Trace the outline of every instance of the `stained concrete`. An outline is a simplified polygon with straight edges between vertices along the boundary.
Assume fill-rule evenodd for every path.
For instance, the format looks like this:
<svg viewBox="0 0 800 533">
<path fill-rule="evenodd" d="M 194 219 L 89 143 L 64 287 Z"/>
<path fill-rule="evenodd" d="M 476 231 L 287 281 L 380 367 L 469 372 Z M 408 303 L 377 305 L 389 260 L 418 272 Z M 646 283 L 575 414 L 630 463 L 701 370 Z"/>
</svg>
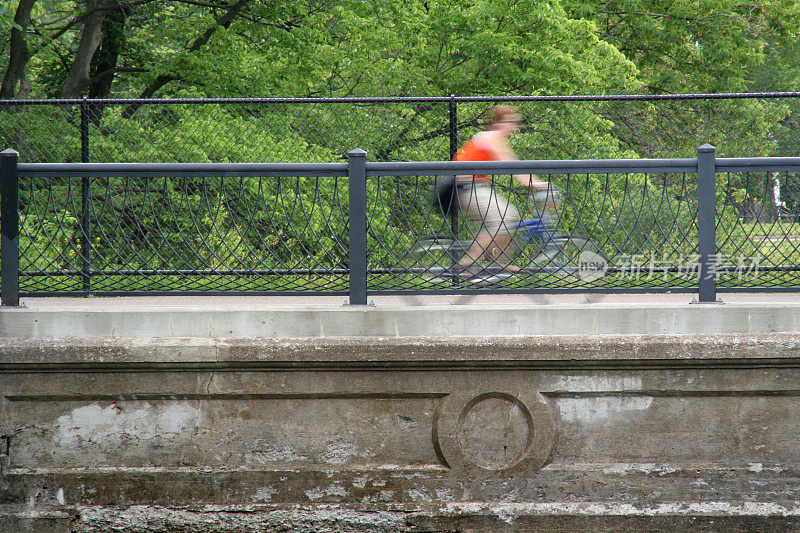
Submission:
<svg viewBox="0 0 800 533">
<path fill-rule="evenodd" d="M 690 304 L 687 295 L 668 295 L 661 303 L 636 297 L 533 300 L 510 297 L 482 301 L 386 299 L 365 308 L 350 308 L 337 301 L 242 299 L 149 299 L 25 300 L 26 308 L 0 310 L 0 531 L 88 532 L 401 531 L 800 531 L 800 446 L 800 334 L 794 295 L 763 303 L 751 295 L 732 295 L 722 304 Z M 271 331 L 258 324 L 271 320 Z"/>
</svg>

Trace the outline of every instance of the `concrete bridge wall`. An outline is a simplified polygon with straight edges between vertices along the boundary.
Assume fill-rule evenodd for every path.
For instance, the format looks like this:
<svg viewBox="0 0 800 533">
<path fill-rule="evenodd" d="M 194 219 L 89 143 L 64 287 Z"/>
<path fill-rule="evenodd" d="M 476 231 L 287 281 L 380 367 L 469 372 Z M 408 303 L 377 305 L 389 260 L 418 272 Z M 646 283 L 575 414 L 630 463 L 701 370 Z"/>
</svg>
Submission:
<svg viewBox="0 0 800 533">
<path fill-rule="evenodd" d="M 607 303 L 555 305 L 404 306 L 285 308 L 220 303 L 216 312 L 201 305 L 165 306 L 81 300 L 30 304 L 25 308 L 0 311 L 0 459 L 0 531 L 376 531 L 569 531 L 639 529 L 670 531 L 800 531 L 800 505 L 797 480 L 800 463 L 800 365 L 799 306 L 791 301 L 768 305 L 744 302 L 716 305 Z M 499 334 L 489 335 L 490 324 L 498 324 Z"/>
</svg>

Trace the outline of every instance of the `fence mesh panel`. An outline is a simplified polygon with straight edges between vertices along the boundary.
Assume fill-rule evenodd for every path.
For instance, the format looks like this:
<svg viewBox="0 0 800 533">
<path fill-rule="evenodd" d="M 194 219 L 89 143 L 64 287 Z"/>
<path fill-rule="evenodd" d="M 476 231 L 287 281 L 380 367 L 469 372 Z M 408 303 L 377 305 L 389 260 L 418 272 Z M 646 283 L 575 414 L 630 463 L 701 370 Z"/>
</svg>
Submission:
<svg viewBox="0 0 800 533">
<path fill-rule="evenodd" d="M 34 178 L 20 191 L 21 217 L 20 253 L 21 293 L 66 293 L 88 291 L 95 293 L 171 292 L 341 292 L 347 290 L 347 179 L 302 177 L 266 178 L 152 178 L 94 178 L 86 196 L 80 179 Z M 82 217 L 85 196 L 87 217 Z"/>
<path fill-rule="evenodd" d="M 716 217 L 718 262 L 726 268 L 720 268 L 717 274 L 719 287 L 750 287 L 767 288 L 800 286 L 800 219 L 797 215 L 800 189 L 800 172 L 748 172 L 744 173 L 726 173 L 718 176 L 718 196 Z"/>
<path fill-rule="evenodd" d="M 464 142 L 484 123 L 487 108 L 497 104 L 518 105 L 524 118 L 523 128 L 512 141 L 520 159 L 547 159 L 692 157 L 697 147 L 708 142 L 717 147 L 719 157 L 793 156 L 800 152 L 800 96 L 705 98 L 671 96 L 658 99 L 611 97 L 586 100 L 564 99 L 433 99 L 282 101 L 259 100 L 141 101 L 91 101 L 82 103 L 0 102 L 0 140 L 4 148 L 15 148 L 26 162 L 69 162 L 85 160 L 111 162 L 331 162 L 343 159 L 353 147 L 366 150 L 371 161 L 450 160 L 453 145 Z"/>
<path fill-rule="evenodd" d="M 514 184 L 510 176 L 493 176 L 492 188 L 507 198 L 519 214 L 520 224 L 505 226 L 515 235 L 507 249 L 492 252 L 500 259 L 505 251 L 519 271 L 510 276 L 499 264 L 489 266 L 474 275 L 460 276 L 454 274 L 454 266 L 480 232 L 480 227 L 461 212 L 454 226 L 448 217 L 432 215 L 430 207 L 419 202 L 414 192 L 431 188 L 433 177 L 407 178 L 381 178 L 368 200 L 370 228 L 368 246 L 371 252 L 368 263 L 371 272 L 369 288 L 375 291 L 436 290 L 603 290 L 692 288 L 697 286 L 697 175 L 681 174 L 576 174 L 572 175 L 539 175 L 553 185 L 544 195 L 558 194 L 559 199 L 543 207 L 529 190 Z"/>
</svg>

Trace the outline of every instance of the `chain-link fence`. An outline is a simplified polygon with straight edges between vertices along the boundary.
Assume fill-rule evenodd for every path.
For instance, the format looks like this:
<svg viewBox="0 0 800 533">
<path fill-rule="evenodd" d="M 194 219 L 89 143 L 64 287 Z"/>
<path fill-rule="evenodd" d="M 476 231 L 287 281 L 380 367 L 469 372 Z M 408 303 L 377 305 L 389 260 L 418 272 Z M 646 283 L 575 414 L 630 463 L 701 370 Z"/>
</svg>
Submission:
<svg viewBox="0 0 800 533">
<path fill-rule="evenodd" d="M 800 152 L 800 93 L 756 94 L 635 96 L 388 98 L 298 99 L 52 100 L 30 101 L 0 101 L 0 146 L 17 150 L 26 162 L 311 162 L 340 162 L 353 147 L 364 149 L 372 161 L 408 161 L 445 160 L 480 127 L 488 107 L 498 104 L 518 105 L 525 122 L 512 142 L 520 159 L 542 160 L 553 159 L 692 157 L 697 146 L 707 142 L 716 146 L 721 157 L 794 156 Z"/>
</svg>

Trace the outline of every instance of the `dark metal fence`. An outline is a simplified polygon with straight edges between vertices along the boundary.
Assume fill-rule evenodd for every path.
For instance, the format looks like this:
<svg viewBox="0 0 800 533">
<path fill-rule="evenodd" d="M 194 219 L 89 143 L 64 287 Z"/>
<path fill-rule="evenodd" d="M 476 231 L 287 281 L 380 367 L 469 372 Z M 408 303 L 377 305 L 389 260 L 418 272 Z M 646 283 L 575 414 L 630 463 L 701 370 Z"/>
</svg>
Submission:
<svg viewBox="0 0 800 533">
<path fill-rule="evenodd" d="M 524 126 L 512 141 L 521 160 L 693 157 L 696 147 L 707 142 L 718 147 L 723 157 L 796 156 L 800 151 L 800 93 L 740 93 L 705 95 L 649 95 L 403 98 L 245 99 L 60 100 L 0 101 L 0 146 L 16 149 L 27 162 L 343 162 L 354 145 L 366 150 L 373 161 L 449 160 L 459 145 L 480 128 L 487 107 L 498 103 L 519 105 Z"/>
<path fill-rule="evenodd" d="M 349 151 L 347 163 L 20 163 L 13 149 L 2 153 L 2 304 L 16 305 L 20 296 L 157 294 L 348 294 L 352 304 L 365 304 L 369 294 L 584 292 L 697 292 L 700 301 L 715 301 L 717 291 L 783 291 L 800 289 L 800 211 L 794 199 L 800 192 L 800 158 L 717 158 L 713 147 L 704 145 L 693 158 L 665 159 L 561 160 L 501 162 L 369 162 L 363 150 Z M 527 226 L 515 229 L 515 260 L 520 272 L 489 271 L 489 276 L 466 277 L 453 274 L 454 261 L 475 236 L 476 227 L 461 214 L 446 217 L 429 203 L 436 175 L 484 174 L 492 176 L 492 189 L 506 196 L 524 220 L 545 221 L 550 230 L 526 240 Z M 539 204 L 526 188 L 514 184 L 510 175 L 535 173 L 550 182 L 560 201 Z"/>
</svg>

